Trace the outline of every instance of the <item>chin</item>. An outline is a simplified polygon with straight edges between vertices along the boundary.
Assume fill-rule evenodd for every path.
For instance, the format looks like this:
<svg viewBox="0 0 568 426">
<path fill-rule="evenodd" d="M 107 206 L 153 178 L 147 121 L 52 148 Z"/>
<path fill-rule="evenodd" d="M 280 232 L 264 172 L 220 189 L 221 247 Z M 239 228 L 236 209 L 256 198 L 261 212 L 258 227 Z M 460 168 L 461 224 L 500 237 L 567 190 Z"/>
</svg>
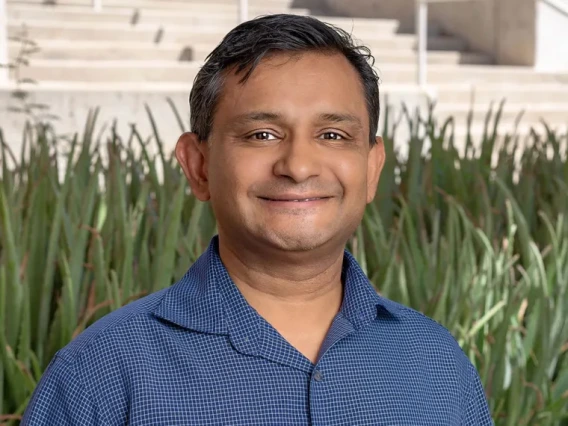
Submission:
<svg viewBox="0 0 568 426">
<path fill-rule="evenodd" d="M 329 239 L 322 233 L 317 233 L 313 232 L 302 233 L 296 232 L 271 232 L 266 236 L 270 244 L 282 250 L 298 252 L 304 252 L 313 250 L 325 244 Z"/>
</svg>

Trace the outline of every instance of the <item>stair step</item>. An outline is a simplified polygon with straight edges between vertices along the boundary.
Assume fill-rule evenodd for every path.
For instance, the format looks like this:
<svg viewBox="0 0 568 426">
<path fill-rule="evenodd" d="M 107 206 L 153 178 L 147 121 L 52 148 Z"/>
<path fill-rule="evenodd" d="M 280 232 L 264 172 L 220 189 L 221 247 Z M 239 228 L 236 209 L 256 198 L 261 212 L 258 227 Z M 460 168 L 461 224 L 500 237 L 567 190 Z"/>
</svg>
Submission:
<svg viewBox="0 0 568 426">
<path fill-rule="evenodd" d="M 108 60 L 141 60 L 148 61 L 152 60 L 165 61 L 193 60 L 203 61 L 216 45 L 210 44 L 197 44 L 163 43 L 156 44 L 136 42 L 102 42 L 81 40 L 73 43 L 63 40 L 34 40 L 40 50 L 33 54 L 32 61 L 36 59 L 79 60 L 103 61 Z M 433 52 L 428 55 L 430 65 L 465 63 L 470 64 L 488 64 L 492 61 L 488 56 L 475 54 L 454 52 Z M 413 64 L 417 61 L 415 52 L 409 50 L 407 54 L 402 55 L 399 50 L 386 50 L 372 51 L 380 68 L 388 63 L 393 65 L 404 64 Z M 10 42 L 9 57 L 14 59 L 20 48 L 20 44 L 16 42 Z M 468 99 L 465 95 L 460 97 Z"/>
<path fill-rule="evenodd" d="M 461 64 L 466 65 L 491 65 L 494 61 L 490 56 L 485 54 L 472 52 L 444 51 L 433 51 L 428 53 L 428 63 L 432 65 L 455 65 L 457 66 Z M 383 63 L 410 64 L 416 64 L 417 60 L 417 52 L 412 50 L 406 51 L 387 51 L 381 51 L 373 52 L 379 66 Z"/>
<path fill-rule="evenodd" d="M 239 9 L 238 2 L 234 1 L 230 2 L 208 1 L 202 0 L 184 1 L 174 0 L 170 1 L 152 0 L 102 0 L 103 11 L 110 11 L 116 8 L 157 9 L 165 10 L 182 11 L 192 10 L 198 12 L 204 10 L 222 12 L 226 12 L 233 11 L 237 13 Z M 17 5 L 41 5 L 54 8 L 65 7 L 81 7 L 87 10 L 92 10 L 92 0 L 54 0 L 56 5 L 44 4 L 44 0 L 7 0 L 8 8 Z M 285 13 L 290 7 L 289 2 L 276 2 L 272 0 L 267 2 L 257 0 L 251 3 L 248 10 L 252 13 L 261 9 L 267 13 Z"/>
<path fill-rule="evenodd" d="M 469 103 L 473 100 L 479 103 L 499 102 L 504 99 L 509 103 L 542 103 L 565 102 L 568 98 L 568 86 L 565 84 L 558 83 L 556 84 L 527 84 L 523 85 L 507 84 L 500 84 L 472 86 L 468 85 L 439 85 L 436 89 L 439 102 L 444 103 Z"/>
<path fill-rule="evenodd" d="M 121 42 L 122 41 L 157 42 L 191 44 L 204 43 L 215 45 L 222 40 L 227 32 L 217 26 L 206 26 L 198 27 L 170 25 L 164 28 L 157 24 L 140 24 L 133 27 L 118 23 L 69 22 L 32 20 L 11 20 L 8 26 L 8 32 L 11 37 L 19 35 L 24 27 L 30 39 L 47 39 L 103 41 Z M 411 35 L 403 35 L 383 34 L 379 32 L 371 35 L 357 36 L 360 41 L 373 51 L 384 49 L 395 49 L 406 50 L 413 49 L 416 45 L 416 37 Z M 428 38 L 428 49 L 443 51 L 466 51 L 466 45 L 462 40 L 450 37 L 438 36 Z"/>
<path fill-rule="evenodd" d="M 55 81 L 59 80 L 66 81 L 100 81 L 111 81 L 156 82 L 164 81 L 177 82 L 192 82 L 202 64 L 201 62 L 142 61 L 115 61 L 45 60 L 37 59 L 29 66 L 20 69 L 21 78 L 27 78 L 38 81 L 47 80 Z M 10 71 L 13 79 L 14 70 Z"/>
<path fill-rule="evenodd" d="M 61 60 L 33 59 L 29 66 L 21 69 L 22 74 L 37 80 L 101 81 L 150 81 L 183 82 L 192 81 L 202 63 L 201 61 L 182 62 L 164 61 L 123 61 Z M 568 74 L 540 74 L 527 69 L 514 67 L 464 66 L 459 67 L 448 65 L 434 65 L 429 67 L 429 81 L 433 84 L 453 81 L 460 82 L 503 82 L 519 84 L 553 82 L 568 82 Z M 412 65 L 380 64 L 378 70 L 381 80 L 389 84 L 413 84 L 416 77 L 416 67 Z"/>
<path fill-rule="evenodd" d="M 539 73 L 528 67 L 469 65 L 454 66 L 450 65 L 432 65 L 428 67 L 428 83 L 434 86 L 441 84 L 455 83 L 456 84 L 511 84 L 568 83 L 568 73 Z M 401 65 L 391 68 L 384 67 L 378 62 L 377 67 L 382 80 L 391 84 L 399 84 L 412 83 L 416 82 L 417 69 L 415 64 L 407 65 Z"/>
<path fill-rule="evenodd" d="M 42 22 L 47 22 L 49 26 L 54 22 L 82 22 L 92 27 L 97 23 L 110 24 L 119 24 L 127 27 L 150 24 L 159 25 L 168 29 L 177 27 L 186 29 L 190 27 L 194 30 L 205 27 L 213 28 L 220 33 L 220 37 L 228 32 L 238 24 L 238 17 L 235 12 L 221 13 L 202 11 L 177 12 L 169 10 L 133 9 L 108 9 L 98 13 L 84 9 L 68 8 L 27 7 L 9 8 L 8 15 L 9 19 L 16 24 L 28 22 L 28 25 L 41 25 Z M 357 35 L 371 38 L 377 34 L 395 34 L 399 22 L 392 20 L 374 20 L 372 27 L 365 25 L 359 25 L 359 21 L 339 20 L 332 18 L 332 21 L 326 21 Z M 290 9 L 289 13 L 303 15 L 308 12 L 303 9 Z"/>
<path fill-rule="evenodd" d="M 540 104 L 534 103 L 514 103 L 506 104 L 501 113 L 500 121 L 505 126 L 512 126 L 520 116 L 521 124 L 532 123 L 538 123 L 543 119 L 552 124 L 568 124 L 568 103 L 544 103 Z M 490 108 L 489 104 L 482 103 L 471 105 L 460 103 L 444 103 L 436 106 L 435 110 L 435 115 L 439 121 L 443 121 L 449 117 L 453 117 L 457 125 L 465 125 L 470 112 L 473 111 L 473 122 L 477 125 L 482 125 L 486 118 Z M 493 110 L 493 117 L 495 117 L 495 107 Z"/>
<path fill-rule="evenodd" d="M 30 21 L 20 22 L 13 20 L 8 24 L 8 33 L 10 37 L 18 36 L 25 27 L 29 39 L 36 40 L 56 39 L 63 40 L 113 41 L 118 43 L 124 41 L 153 43 L 160 42 L 166 43 L 197 44 L 208 44 L 214 46 L 221 42 L 225 34 L 216 27 L 169 26 L 163 29 L 157 24 L 141 24 L 133 27 L 115 23 L 98 24 L 94 23 L 72 22 Z M 370 51 L 390 49 L 410 50 L 416 47 L 416 37 L 409 35 L 394 35 L 377 33 L 371 38 L 362 38 L 362 42 L 372 50 Z M 465 43 L 456 38 L 439 36 L 428 39 L 429 49 L 436 51 L 465 51 Z"/>
<path fill-rule="evenodd" d="M 514 123 L 508 123 L 502 122 L 499 127 L 496 136 L 496 147 L 502 147 L 505 140 L 505 136 L 515 137 L 521 146 L 527 146 L 533 144 L 532 132 L 545 137 L 547 132 L 546 128 L 541 122 L 527 123 L 522 123 L 516 127 Z M 480 145 L 484 138 L 485 132 L 484 125 L 477 124 L 469 129 L 464 125 L 456 127 L 454 134 L 455 145 L 463 156 L 465 149 L 465 143 L 469 134 L 474 145 L 479 149 Z M 547 121 L 548 125 L 551 130 L 564 137 L 568 134 L 568 126 L 564 123 L 554 123 Z M 566 139 L 560 141 L 561 149 L 567 150 Z M 492 137 L 492 128 L 486 133 Z"/>
<path fill-rule="evenodd" d="M 153 41 L 158 29 L 163 32 L 163 41 L 187 41 L 189 35 L 194 42 L 218 44 L 232 27 L 204 23 L 200 25 L 163 25 L 159 22 L 151 23 L 140 23 L 136 25 L 129 25 L 126 20 L 132 18 L 124 16 L 124 22 L 86 22 L 46 20 L 13 19 L 9 22 L 8 29 L 10 35 L 18 34 L 25 27 L 32 39 L 54 39 L 116 41 L 124 40 L 133 41 Z M 415 43 L 413 36 L 397 36 L 389 33 L 389 27 L 378 26 L 377 32 L 365 36 L 370 44 L 383 41 L 393 41 L 398 46 L 412 47 Z M 449 45 L 455 40 L 444 38 L 433 40 L 434 45 Z"/>
<path fill-rule="evenodd" d="M 190 4 L 208 4 L 227 6 L 225 5 L 233 6 L 236 4 L 236 0 L 180 0 L 113 0 L 102 0 L 103 11 L 107 8 L 112 8 L 122 4 L 129 6 L 136 7 L 140 2 L 151 3 L 155 3 L 157 9 L 164 5 L 170 9 L 172 4 L 179 6 L 181 2 L 185 5 Z M 69 6 L 74 6 L 92 10 L 92 0 L 6 0 L 8 7 L 21 7 L 33 5 L 33 6 L 48 7 L 53 9 L 57 9 Z M 292 7 L 293 0 L 249 0 L 249 5 L 255 6 L 260 5 L 266 5 L 280 7 Z"/>
<path fill-rule="evenodd" d="M 34 40 L 39 49 L 30 60 L 32 64 L 36 59 L 53 60 L 75 60 L 96 61 L 117 60 L 168 61 L 174 62 L 194 60 L 195 56 L 191 47 L 180 44 L 169 44 L 163 43 L 157 44 L 134 42 L 127 42 L 115 43 L 111 42 L 83 41 L 71 43 L 65 40 Z M 15 59 L 20 49 L 20 44 L 12 41 L 9 45 L 9 58 Z"/>
<path fill-rule="evenodd" d="M 232 11 L 225 13 L 215 10 L 211 12 L 205 7 L 201 10 L 141 9 L 136 7 L 120 8 L 116 7 L 103 9 L 100 13 L 81 6 L 60 6 L 32 5 L 15 3 L 8 6 L 8 18 L 19 20 L 45 20 L 71 22 L 107 22 L 132 23 L 135 14 L 137 23 L 154 23 L 190 26 L 207 24 L 212 25 L 219 25 L 224 31 L 228 31 L 238 23 L 238 15 Z M 372 34 L 378 32 L 396 33 L 400 24 L 397 20 L 383 19 L 341 18 L 336 17 L 316 16 L 316 18 L 341 28 L 350 33 Z M 290 9 L 289 13 L 300 14 L 308 14 L 306 9 Z M 230 3 L 234 6 L 234 0 Z"/>
<path fill-rule="evenodd" d="M 109 8 L 97 13 L 84 7 L 68 6 L 62 6 L 54 7 L 46 6 L 12 5 L 7 8 L 9 21 L 19 24 L 27 22 L 31 25 L 39 25 L 46 21 L 48 26 L 54 22 L 61 23 L 79 23 L 83 22 L 88 25 L 103 24 L 140 25 L 151 24 L 163 26 L 182 26 L 186 28 L 207 27 L 215 27 L 220 32 L 226 33 L 238 24 L 238 15 L 235 10 L 225 11 L 219 11 L 206 9 L 200 10 L 141 9 L 135 8 Z M 305 16 L 309 12 L 304 9 L 290 9 L 286 12 Z M 385 27 L 392 32 L 393 24 L 386 20 L 384 24 L 379 23 L 378 27 Z"/>
</svg>

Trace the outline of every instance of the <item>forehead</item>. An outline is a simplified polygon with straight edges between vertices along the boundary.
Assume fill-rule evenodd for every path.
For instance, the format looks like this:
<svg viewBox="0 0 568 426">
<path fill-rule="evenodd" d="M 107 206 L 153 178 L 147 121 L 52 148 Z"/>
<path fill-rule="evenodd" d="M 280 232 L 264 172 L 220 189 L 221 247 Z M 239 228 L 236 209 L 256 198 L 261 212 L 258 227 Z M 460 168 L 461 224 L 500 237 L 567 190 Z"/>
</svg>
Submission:
<svg viewBox="0 0 568 426">
<path fill-rule="evenodd" d="M 218 104 L 214 122 L 220 123 L 249 110 L 260 110 L 273 111 L 290 118 L 306 118 L 319 116 L 323 113 L 345 113 L 358 116 L 363 125 L 368 125 L 368 117 L 363 86 L 358 73 L 345 57 L 340 54 L 308 53 L 297 54 L 274 54 L 262 60 L 245 83 L 240 83 L 243 74 L 237 75 L 233 72 L 227 74 Z"/>
</svg>

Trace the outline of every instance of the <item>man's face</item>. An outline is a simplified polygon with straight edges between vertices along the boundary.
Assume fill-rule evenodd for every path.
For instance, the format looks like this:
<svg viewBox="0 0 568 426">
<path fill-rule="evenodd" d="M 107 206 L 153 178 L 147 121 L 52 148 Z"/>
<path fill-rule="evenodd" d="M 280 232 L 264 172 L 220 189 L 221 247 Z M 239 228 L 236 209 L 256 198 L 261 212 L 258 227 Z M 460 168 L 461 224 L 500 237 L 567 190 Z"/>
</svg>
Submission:
<svg viewBox="0 0 568 426">
<path fill-rule="evenodd" d="M 288 251 L 305 251 L 328 245 L 344 244 L 359 224 L 366 205 L 373 198 L 384 157 L 382 142 L 372 148 L 369 142 L 369 121 L 363 88 L 356 71 L 342 55 L 305 54 L 293 56 L 281 54 L 264 59 L 245 84 L 239 84 L 240 75 L 227 75 L 215 114 L 208 144 L 202 143 L 204 183 L 195 193 L 203 199 L 210 199 L 217 218 L 220 235 L 242 243 L 266 246 Z"/>
</svg>

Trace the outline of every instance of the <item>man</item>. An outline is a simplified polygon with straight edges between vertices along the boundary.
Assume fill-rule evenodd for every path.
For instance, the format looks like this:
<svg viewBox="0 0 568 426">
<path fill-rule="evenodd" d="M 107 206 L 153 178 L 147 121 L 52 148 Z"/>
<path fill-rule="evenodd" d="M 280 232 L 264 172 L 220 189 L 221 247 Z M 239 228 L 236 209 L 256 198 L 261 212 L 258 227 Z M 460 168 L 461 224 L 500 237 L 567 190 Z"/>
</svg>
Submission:
<svg viewBox="0 0 568 426">
<path fill-rule="evenodd" d="M 375 137 L 379 118 L 378 79 L 368 60 L 372 58 L 367 49 L 355 47 L 349 35 L 307 16 L 273 15 L 247 22 L 234 29 L 212 53 L 197 76 L 190 96 L 192 133 L 181 135 L 175 153 L 196 197 L 212 204 L 218 223 L 219 235 L 213 239 L 208 249 L 176 285 L 134 302 L 100 320 L 58 353 L 43 376 L 23 419 L 25 425 L 492 425 L 479 375 L 449 333 L 440 325 L 418 313 L 379 296 L 344 246 L 361 221 L 366 204 L 373 200 L 385 155 L 381 138 Z"/>
</svg>

